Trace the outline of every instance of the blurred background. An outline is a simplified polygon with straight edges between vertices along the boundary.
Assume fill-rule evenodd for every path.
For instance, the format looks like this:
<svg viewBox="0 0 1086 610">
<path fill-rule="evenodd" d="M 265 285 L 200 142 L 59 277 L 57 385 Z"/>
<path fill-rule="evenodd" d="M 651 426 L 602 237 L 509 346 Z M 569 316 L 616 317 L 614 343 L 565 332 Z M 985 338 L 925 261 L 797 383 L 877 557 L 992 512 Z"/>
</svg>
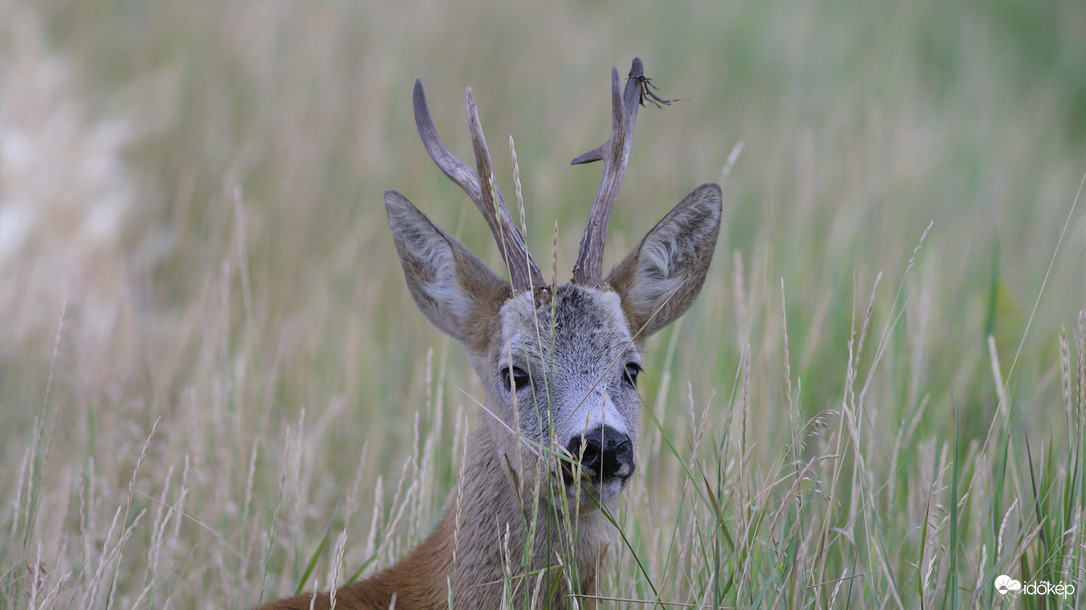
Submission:
<svg viewBox="0 0 1086 610">
<path fill-rule="evenodd" d="M 52 574 L 61 598 L 106 603 L 85 584 L 101 565 L 115 571 L 113 602 L 168 598 L 187 608 L 185 586 L 198 584 L 245 607 L 263 590 L 289 591 L 327 527 L 354 527 L 347 557 L 365 557 L 364 534 L 396 493 L 406 460 L 437 427 L 430 487 L 417 503 L 419 518 L 383 558 L 426 533 L 455 476 L 456 436 L 483 395 L 457 346 L 423 321 L 406 290 L 383 215 L 383 191 L 394 188 L 498 269 L 496 248 L 470 200 L 435 168 L 417 138 L 410 98 L 414 78 L 423 80 L 437 128 L 454 154 L 470 159 L 463 90 L 472 86 L 506 201 L 514 201 L 508 138 L 515 139 L 532 250 L 549 277 L 556 224 L 558 280 L 566 281 L 601 168 L 568 163 L 608 137 L 610 67 L 625 75 L 635 55 L 671 106 L 639 112 L 630 162 L 611 226 L 606 266 L 618 260 L 669 208 L 700 183 L 723 180 L 725 219 L 713 269 L 702 296 L 681 324 L 649 342 L 642 395 L 658 408 L 662 430 L 684 437 L 687 404 L 723 404 L 743 393 L 752 461 L 769 463 L 789 430 L 789 402 L 803 421 L 839 409 L 856 369 L 873 405 L 871 446 L 880 446 L 915 416 L 915 436 L 943 446 L 958 414 L 962 448 L 985 441 L 996 413 L 999 376 L 1009 384 L 1010 421 L 1035 443 L 1065 443 L 1065 393 L 1060 336 L 1073 345 L 1086 297 L 1086 203 L 1072 210 L 1086 163 L 1086 5 L 1072 0 L 921 2 L 532 3 L 528 2 L 424 3 L 3 3 L 0 7 L 0 469 L 1 525 L 13 534 L 0 548 L 6 592 L 24 590 L 35 565 Z M 149 559 L 162 521 L 172 563 Z M 649 464 L 642 485 L 656 490 L 671 466 Z M 342 492 L 361 487 L 354 516 L 343 517 Z M 167 516 L 179 503 L 202 524 Z M 729 155 L 740 141 L 743 149 L 725 180 Z M 859 336 L 871 300 L 870 336 Z M 287 540 L 262 556 L 267 540 Z"/>
</svg>

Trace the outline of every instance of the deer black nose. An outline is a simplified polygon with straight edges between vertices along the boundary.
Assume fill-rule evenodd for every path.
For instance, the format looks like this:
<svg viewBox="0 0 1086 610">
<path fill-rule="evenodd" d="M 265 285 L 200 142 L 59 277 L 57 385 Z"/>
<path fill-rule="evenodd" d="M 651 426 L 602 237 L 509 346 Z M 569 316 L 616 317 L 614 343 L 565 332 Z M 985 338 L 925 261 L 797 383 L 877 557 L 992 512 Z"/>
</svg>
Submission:
<svg viewBox="0 0 1086 610">
<path fill-rule="evenodd" d="M 629 436 L 608 426 L 604 426 L 575 437 L 566 445 L 575 463 L 566 465 L 562 472 L 567 485 L 573 484 L 576 461 L 580 460 L 581 473 L 598 485 L 608 480 L 615 479 L 624 480 L 631 476 L 635 468 L 633 445 Z"/>
</svg>

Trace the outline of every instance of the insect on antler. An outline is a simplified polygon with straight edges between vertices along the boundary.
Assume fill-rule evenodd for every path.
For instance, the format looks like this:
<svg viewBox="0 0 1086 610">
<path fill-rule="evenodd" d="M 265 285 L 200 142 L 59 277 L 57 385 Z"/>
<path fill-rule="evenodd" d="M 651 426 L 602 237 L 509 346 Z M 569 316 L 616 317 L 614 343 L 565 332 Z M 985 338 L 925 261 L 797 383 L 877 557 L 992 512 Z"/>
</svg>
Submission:
<svg viewBox="0 0 1086 610">
<path fill-rule="evenodd" d="M 634 57 L 624 90 L 620 97 L 618 71 L 612 67 L 611 79 L 612 91 L 612 125 L 610 139 L 602 145 L 575 158 L 570 164 L 582 164 L 603 160 L 604 168 L 599 189 L 590 211 L 573 272 L 573 282 L 581 285 L 598 286 L 602 284 L 602 263 L 604 246 L 608 224 L 626 168 L 632 139 L 632 131 L 646 81 L 641 60 Z"/>
<path fill-rule="evenodd" d="M 491 161 L 479 119 L 475 101 L 470 88 L 466 92 L 466 103 L 469 127 L 477 169 L 473 170 L 450 152 L 440 137 L 430 115 L 421 81 L 416 80 L 413 96 L 414 115 L 422 142 L 435 163 L 450 179 L 460 186 L 476 205 L 484 217 L 499 246 L 503 259 L 508 267 L 514 291 L 535 291 L 545 286 L 541 272 L 529 253 L 523 236 L 515 224 L 493 180 Z"/>
</svg>

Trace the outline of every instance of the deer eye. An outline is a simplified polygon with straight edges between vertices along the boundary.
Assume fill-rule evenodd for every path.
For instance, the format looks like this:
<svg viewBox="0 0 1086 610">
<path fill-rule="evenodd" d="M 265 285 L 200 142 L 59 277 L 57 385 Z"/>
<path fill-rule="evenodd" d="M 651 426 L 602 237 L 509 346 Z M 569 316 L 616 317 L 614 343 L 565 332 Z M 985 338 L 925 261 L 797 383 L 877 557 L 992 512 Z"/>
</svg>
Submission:
<svg viewBox="0 0 1086 610">
<path fill-rule="evenodd" d="M 624 378 L 625 382 L 629 384 L 632 387 L 636 388 L 638 375 L 642 371 L 642 367 L 637 362 L 630 362 L 625 365 Z"/>
<path fill-rule="evenodd" d="M 516 390 L 522 389 L 528 385 L 530 381 L 529 375 L 523 370 L 516 366 L 512 367 L 505 367 L 501 369 L 500 373 L 505 387 L 512 387 Z"/>
</svg>

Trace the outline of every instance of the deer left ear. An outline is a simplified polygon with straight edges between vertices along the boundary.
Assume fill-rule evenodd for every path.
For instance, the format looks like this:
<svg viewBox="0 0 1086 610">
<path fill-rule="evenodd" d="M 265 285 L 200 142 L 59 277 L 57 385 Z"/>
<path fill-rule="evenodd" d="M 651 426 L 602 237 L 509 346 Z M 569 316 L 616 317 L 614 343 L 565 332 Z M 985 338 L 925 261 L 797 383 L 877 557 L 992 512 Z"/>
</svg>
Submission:
<svg viewBox="0 0 1086 610">
<path fill-rule="evenodd" d="M 487 343 L 490 321 L 512 292 L 510 285 L 499 278 L 460 242 L 443 231 L 398 192 L 390 190 L 385 193 L 385 204 L 389 223 L 408 287 L 419 309 L 433 325 L 472 350 L 482 349 Z"/>
<path fill-rule="evenodd" d="M 630 254 L 611 271 L 606 282 L 619 294 L 634 337 L 643 340 L 673 322 L 689 308 L 701 290 L 715 249 L 722 215 L 722 193 L 720 185 L 712 183 L 700 186 L 688 195 L 659 222 Z"/>
</svg>

